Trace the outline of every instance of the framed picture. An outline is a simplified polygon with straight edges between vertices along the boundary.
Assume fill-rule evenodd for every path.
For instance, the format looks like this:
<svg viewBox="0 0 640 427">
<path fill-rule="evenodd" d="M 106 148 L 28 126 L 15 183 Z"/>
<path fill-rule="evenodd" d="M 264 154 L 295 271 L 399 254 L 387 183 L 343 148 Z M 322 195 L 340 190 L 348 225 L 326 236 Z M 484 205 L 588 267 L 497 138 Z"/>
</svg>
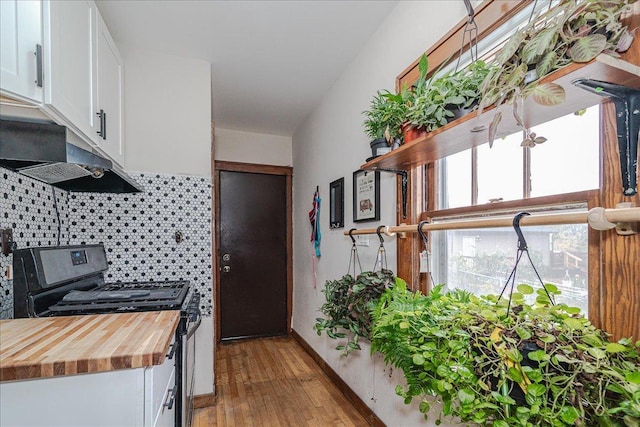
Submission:
<svg viewBox="0 0 640 427">
<path fill-rule="evenodd" d="M 380 172 L 366 171 L 359 170 L 353 173 L 353 222 L 376 221 L 380 219 L 380 208 L 379 204 L 380 194 Z"/>
<path fill-rule="evenodd" d="M 340 178 L 330 183 L 330 228 L 332 229 L 344 227 L 344 178 Z"/>
</svg>

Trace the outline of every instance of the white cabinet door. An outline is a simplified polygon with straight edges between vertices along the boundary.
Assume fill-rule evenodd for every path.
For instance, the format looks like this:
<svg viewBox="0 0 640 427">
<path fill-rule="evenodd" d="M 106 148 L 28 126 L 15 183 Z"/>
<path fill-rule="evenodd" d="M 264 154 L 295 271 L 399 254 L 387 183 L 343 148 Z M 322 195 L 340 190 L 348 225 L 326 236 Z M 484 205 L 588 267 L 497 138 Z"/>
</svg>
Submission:
<svg viewBox="0 0 640 427">
<path fill-rule="evenodd" d="M 36 57 L 37 46 L 42 46 L 41 13 L 41 2 L 29 0 L 1 0 L 0 5 L 0 88 L 2 93 L 23 100 L 30 100 L 40 104 L 43 99 L 42 76 L 42 51 Z"/>
<path fill-rule="evenodd" d="M 97 14 L 96 68 L 97 72 L 97 112 L 102 119 L 102 123 L 98 123 L 97 144 L 111 159 L 124 166 L 123 127 L 123 63 L 116 46 L 101 16 Z"/>
<path fill-rule="evenodd" d="M 45 48 L 45 103 L 74 127 L 90 139 L 93 139 L 97 129 L 97 117 L 95 113 L 95 86 L 96 73 L 93 55 L 95 48 L 95 36 L 96 6 L 92 1 L 78 0 L 44 0 L 43 5 Z"/>
<path fill-rule="evenodd" d="M 10 427 L 69 427 L 73 426 L 94 427 L 143 427 L 144 411 L 144 373 L 142 368 L 87 374 L 61 376 L 57 377 L 0 383 L 0 425 Z"/>
</svg>

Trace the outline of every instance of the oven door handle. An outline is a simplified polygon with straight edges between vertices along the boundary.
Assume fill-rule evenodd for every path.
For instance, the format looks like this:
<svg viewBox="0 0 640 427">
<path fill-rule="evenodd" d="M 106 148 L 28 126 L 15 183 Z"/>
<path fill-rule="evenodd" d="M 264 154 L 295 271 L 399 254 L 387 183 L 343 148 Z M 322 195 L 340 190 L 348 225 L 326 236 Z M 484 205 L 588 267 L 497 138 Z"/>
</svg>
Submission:
<svg viewBox="0 0 640 427">
<path fill-rule="evenodd" d="M 189 328 L 187 331 L 187 339 L 189 339 L 193 335 L 200 325 L 201 323 L 201 315 L 202 314 L 198 313 L 197 318 Z"/>
<path fill-rule="evenodd" d="M 167 358 L 171 360 L 172 358 L 173 360 L 177 347 L 176 342 L 175 342 L 171 344 L 169 348 L 169 352 L 166 355 Z"/>
</svg>

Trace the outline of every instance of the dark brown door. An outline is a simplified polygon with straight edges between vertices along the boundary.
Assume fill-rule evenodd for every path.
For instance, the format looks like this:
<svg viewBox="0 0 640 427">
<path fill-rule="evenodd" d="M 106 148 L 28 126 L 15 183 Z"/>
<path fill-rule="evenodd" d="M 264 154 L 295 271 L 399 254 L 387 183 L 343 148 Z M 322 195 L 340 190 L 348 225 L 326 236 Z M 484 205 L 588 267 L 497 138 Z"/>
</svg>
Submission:
<svg viewBox="0 0 640 427">
<path fill-rule="evenodd" d="M 287 220 L 286 177 L 281 175 L 224 171 L 219 171 L 219 214 L 220 318 L 221 340 L 240 338 L 285 335 L 287 331 Z"/>
</svg>

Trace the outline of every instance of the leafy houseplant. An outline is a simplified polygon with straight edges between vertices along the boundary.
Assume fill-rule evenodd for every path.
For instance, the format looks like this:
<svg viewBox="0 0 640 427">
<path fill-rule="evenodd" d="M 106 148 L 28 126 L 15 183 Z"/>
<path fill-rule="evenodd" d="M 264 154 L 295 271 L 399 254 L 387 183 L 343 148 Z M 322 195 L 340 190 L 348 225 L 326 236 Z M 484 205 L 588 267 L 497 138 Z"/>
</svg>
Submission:
<svg viewBox="0 0 640 427">
<path fill-rule="evenodd" d="M 458 417 L 461 421 L 497 427 L 520 426 L 638 426 L 640 422 L 640 341 L 634 344 L 626 338 L 614 343 L 607 342 L 607 336 L 578 314 L 579 310 L 565 305 L 552 305 L 544 291 L 538 293 L 534 303 L 526 303 L 526 297 L 533 297 L 533 288 L 522 284 L 512 296 L 511 310 L 507 309 L 507 302 L 495 296 L 477 297 L 463 291 L 443 292 L 442 286 L 435 287 L 428 296 L 410 293 L 401 283 L 393 288 L 386 291 L 374 313 L 372 351 L 380 351 L 387 362 L 403 369 L 407 382 L 407 387 L 398 386 L 396 391 L 408 404 L 416 397 L 422 399 L 419 408 L 426 415 L 430 408 L 429 396 L 434 396 L 443 403 L 441 416 Z M 557 288 L 546 284 L 548 292 L 558 294 Z"/>
<path fill-rule="evenodd" d="M 390 146 L 395 142 L 402 143 L 402 133 L 401 126 L 406 116 L 408 91 L 402 91 L 397 94 L 385 90 L 383 91 L 378 91 L 371 101 L 369 109 L 363 112 L 365 117 L 364 124 L 365 134 L 369 137 L 372 142 L 372 151 L 375 143 L 380 143 L 384 142 Z M 376 156 L 377 152 L 372 152 L 372 155 Z"/>
<path fill-rule="evenodd" d="M 388 269 L 376 272 L 362 272 L 355 280 L 351 275 L 347 274 L 340 279 L 326 282 L 324 290 L 326 301 L 320 309 L 325 318 L 317 318 L 314 328 L 319 335 L 325 330 L 328 337 L 334 339 L 347 339 L 346 344 L 341 344 L 336 347 L 344 356 L 355 350 L 360 350 L 359 338 L 371 339 L 372 309 L 376 306 L 381 295 L 394 280 L 394 273 Z"/>
<path fill-rule="evenodd" d="M 521 116 L 521 104 L 523 99 L 532 96 L 534 101 L 542 105 L 553 106 L 565 101 L 565 92 L 561 85 L 553 83 L 538 84 L 539 79 L 573 62 L 580 63 L 589 62 L 601 53 L 616 55 L 616 51 L 624 51 L 630 47 L 633 36 L 621 22 L 620 17 L 634 0 L 607 1 L 603 0 L 562 0 L 559 4 L 534 19 L 521 29 L 515 32 L 495 57 L 493 68 L 484 81 L 481 88 L 482 98 L 480 109 L 493 105 L 513 104 L 515 120 L 525 130 L 525 138 L 522 145 L 532 147 L 547 140 L 531 134 Z M 497 113 L 489 129 L 489 144 L 495 139 L 501 114 Z"/>
<path fill-rule="evenodd" d="M 475 108 L 480 101 L 480 86 L 489 73 L 491 67 L 483 61 L 476 61 L 467 68 L 459 71 L 446 73 L 440 76 L 436 76 L 437 73 L 414 90 L 414 100 L 408 111 L 408 120 L 415 127 L 431 131 L 445 125 L 450 121 L 462 115 L 471 109 Z"/>
</svg>

